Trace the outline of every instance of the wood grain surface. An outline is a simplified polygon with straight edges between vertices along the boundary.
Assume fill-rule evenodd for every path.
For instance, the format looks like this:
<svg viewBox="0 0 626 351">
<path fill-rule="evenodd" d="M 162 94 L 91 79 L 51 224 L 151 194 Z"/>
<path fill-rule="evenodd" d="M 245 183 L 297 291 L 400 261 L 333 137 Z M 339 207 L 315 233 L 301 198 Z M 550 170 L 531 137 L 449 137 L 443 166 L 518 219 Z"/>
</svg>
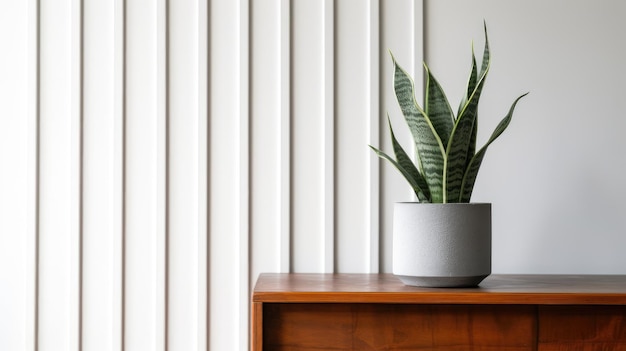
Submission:
<svg viewBox="0 0 626 351">
<path fill-rule="evenodd" d="M 253 301 L 264 302 L 299 302 L 418 303 L 501 304 L 584 304 L 609 305 L 626 304 L 626 276 L 622 275 L 490 275 L 476 288 L 453 289 L 447 288 L 422 288 L 407 286 L 390 274 L 301 274 L 262 274 L 259 278 L 253 293 Z"/>
<path fill-rule="evenodd" d="M 316 350 L 499 350 L 505 351 L 532 350 L 536 342 L 535 310 L 530 306 L 439 305 L 367 304 L 269 304 L 265 310 L 266 315 L 263 337 L 265 350 L 297 350 L 301 351 Z"/>
<path fill-rule="evenodd" d="M 252 351 L 375 350 L 453 350 L 519 351 L 524 350 L 557 351 L 572 350 L 589 351 L 626 350 L 626 276 L 594 275 L 491 275 L 478 288 L 460 289 L 437 289 L 406 286 L 392 275 L 386 274 L 262 274 L 259 279 L 252 295 Z"/>
<path fill-rule="evenodd" d="M 539 350 L 551 351 L 570 350 L 599 351 L 612 350 L 626 350 L 626 306 L 540 306 L 538 310 L 539 330 Z"/>
</svg>

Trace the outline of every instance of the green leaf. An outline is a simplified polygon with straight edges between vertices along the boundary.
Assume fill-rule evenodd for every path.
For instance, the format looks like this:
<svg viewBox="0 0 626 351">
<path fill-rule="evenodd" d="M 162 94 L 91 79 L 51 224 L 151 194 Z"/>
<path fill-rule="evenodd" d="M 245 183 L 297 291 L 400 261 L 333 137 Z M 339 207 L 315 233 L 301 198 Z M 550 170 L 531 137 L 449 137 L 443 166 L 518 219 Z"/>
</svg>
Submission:
<svg viewBox="0 0 626 351">
<path fill-rule="evenodd" d="M 469 202 L 470 200 L 477 175 L 488 146 L 494 141 L 503 133 L 510 123 L 516 105 L 520 99 L 528 94 L 527 93 L 520 96 L 515 100 L 510 108 L 508 113 L 500 122 L 495 129 L 487 142 L 476 154 L 470 161 L 463 178 L 461 190 L 461 197 L 459 198 L 459 202 Z"/>
<path fill-rule="evenodd" d="M 394 65 L 394 88 L 397 100 L 414 139 L 423 176 L 430 190 L 431 200 L 437 203 L 442 202 L 443 198 L 443 186 L 442 182 L 443 176 L 445 149 L 431 121 L 427 115 L 419 106 L 415 100 L 415 94 L 414 83 L 412 79 L 397 63 L 392 54 L 392 58 Z"/>
<path fill-rule="evenodd" d="M 474 52 L 474 47 L 472 42 L 472 64 L 470 74 L 468 79 L 467 86 L 465 94 L 462 98 L 461 102 L 459 106 L 458 116 L 461 112 L 475 88 L 478 80 L 478 73 L 476 59 Z"/>
<path fill-rule="evenodd" d="M 464 175 L 468 158 L 468 152 L 472 139 L 472 132 L 475 125 L 479 96 L 484 80 L 481 80 L 462 113 L 457 119 L 448 147 L 446 151 L 444 175 L 444 202 L 453 202 L 459 198 L 462 180 Z"/>
<path fill-rule="evenodd" d="M 387 116 L 389 128 L 390 131 L 392 144 L 395 156 L 398 163 L 408 174 L 412 178 L 416 181 L 418 188 L 414 189 L 420 202 L 430 202 L 430 193 L 426 182 L 415 166 L 411 159 L 404 150 L 397 140 L 394 133 L 389 116 Z"/>
<path fill-rule="evenodd" d="M 478 104 L 490 64 L 490 57 L 487 36 L 485 36 L 485 46 L 481 70 L 477 84 L 465 105 L 461 110 L 455 124 L 446 152 L 445 161 L 446 161 L 443 180 L 444 188 L 444 202 L 456 202 L 461 196 L 461 188 L 468 162 L 472 156 L 470 152 L 473 147 L 475 149 Z"/>
<path fill-rule="evenodd" d="M 474 53 L 474 49 L 472 45 L 472 60 L 473 62 L 471 76 L 468 82 L 468 85 L 466 91 L 467 97 L 464 102 L 465 104 L 471 95 L 475 90 L 478 78 L 477 66 L 476 65 L 476 59 Z M 478 114 L 474 118 L 474 125 L 471 132 L 470 141 L 467 152 L 466 160 L 471 159 L 474 155 L 476 151 L 476 145 L 478 125 Z M 460 110 L 459 114 L 462 112 Z"/>
<path fill-rule="evenodd" d="M 426 64 L 423 65 L 427 74 L 425 105 L 424 112 L 431 121 L 433 126 L 443 145 L 443 146 L 447 146 L 454 123 L 454 114 L 450 106 L 447 98 L 442 88 Z"/>
<path fill-rule="evenodd" d="M 388 161 L 394 165 L 401 173 L 411 186 L 413 189 L 417 197 L 420 202 L 431 202 L 425 195 L 424 191 L 422 190 L 417 182 L 411 175 L 408 171 L 392 158 L 380 150 L 370 145 L 369 146 L 379 157 Z"/>
<path fill-rule="evenodd" d="M 484 22 L 485 43 L 483 55 L 482 60 L 481 68 L 479 76 L 482 77 L 485 75 L 490 65 L 490 54 L 488 38 L 487 30 L 486 26 L 486 22 Z"/>
</svg>

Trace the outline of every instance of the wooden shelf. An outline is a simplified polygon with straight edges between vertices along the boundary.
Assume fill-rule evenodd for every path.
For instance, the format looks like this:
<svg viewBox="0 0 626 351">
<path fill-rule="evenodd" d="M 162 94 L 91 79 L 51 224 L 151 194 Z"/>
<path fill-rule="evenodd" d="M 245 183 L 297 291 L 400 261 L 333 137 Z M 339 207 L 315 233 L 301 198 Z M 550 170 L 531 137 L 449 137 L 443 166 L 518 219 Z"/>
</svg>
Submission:
<svg viewBox="0 0 626 351">
<path fill-rule="evenodd" d="M 261 274 L 252 295 L 252 350 L 269 350 L 531 350 L 566 350 L 572 348 L 583 350 L 626 350 L 626 276 L 610 275 L 491 275 L 477 288 L 457 289 L 409 288 L 391 274 Z"/>
<path fill-rule="evenodd" d="M 397 303 L 431 303 L 492 304 L 626 304 L 626 276 L 594 275 L 493 275 L 486 278 L 478 288 L 455 289 L 443 288 L 439 289 L 410 287 L 405 285 L 391 274 L 261 274 L 254 290 L 253 302 L 314 302 Z"/>
</svg>

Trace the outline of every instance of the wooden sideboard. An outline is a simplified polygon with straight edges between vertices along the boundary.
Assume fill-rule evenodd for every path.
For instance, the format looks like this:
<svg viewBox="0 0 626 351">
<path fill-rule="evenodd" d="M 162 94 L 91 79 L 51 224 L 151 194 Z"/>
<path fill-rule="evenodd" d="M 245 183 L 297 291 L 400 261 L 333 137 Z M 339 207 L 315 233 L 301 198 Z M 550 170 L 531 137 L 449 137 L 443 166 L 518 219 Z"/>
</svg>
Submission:
<svg viewBox="0 0 626 351">
<path fill-rule="evenodd" d="M 478 288 L 456 289 L 419 288 L 406 286 L 391 274 L 261 274 L 252 295 L 252 311 L 251 342 L 253 351 L 362 350 L 487 350 L 495 351 L 524 350 L 579 350 L 583 351 L 626 350 L 626 276 L 594 275 L 492 275 L 482 282 Z"/>
</svg>

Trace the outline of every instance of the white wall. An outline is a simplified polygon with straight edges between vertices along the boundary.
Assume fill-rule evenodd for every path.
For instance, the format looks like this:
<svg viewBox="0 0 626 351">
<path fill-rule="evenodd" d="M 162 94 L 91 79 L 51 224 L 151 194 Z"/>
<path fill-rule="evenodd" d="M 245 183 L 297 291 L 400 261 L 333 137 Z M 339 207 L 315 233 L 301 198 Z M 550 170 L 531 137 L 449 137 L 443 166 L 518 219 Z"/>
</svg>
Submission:
<svg viewBox="0 0 626 351">
<path fill-rule="evenodd" d="M 626 273 L 626 258 L 618 251 L 625 246 L 621 176 L 624 142 L 620 137 L 619 99 L 623 93 L 625 47 L 620 37 L 624 7 L 616 2 L 466 2 L 461 1 L 259 0 L 153 0 L 33 0 L 2 3 L 0 36 L 6 50 L 1 59 L 0 197 L 0 350 L 79 350 L 180 350 L 246 350 L 248 346 L 248 300 L 254 282 L 259 272 L 390 272 L 392 202 L 412 199 L 410 191 L 396 171 L 376 159 L 366 144 L 390 146 L 384 114 L 389 111 L 403 143 L 410 142 L 392 93 L 389 49 L 421 81 L 421 61 L 426 58 L 455 102 L 467 75 L 470 39 L 482 48 L 482 18 L 488 21 L 494 61 L 481 106 L 482 138 L 493 128 L 514 97 L 530 89 L 531 93 L 519 106 L 513 124 L 489 152 L 479 178 L 474 200 L 494 202 L 494 272 Z"/>
<path fill-rule="evenodd" d="M 492 53 L 492 65 L 482 98 L 479 133 L 484 141 L 498 121 L 504 116 L 514 98 L 527 91 L 531 93 L 519 103 L 512 124 L 488 152 L 479 175 L 473 201 L 493 201 L 494 271 L 524 273 L 626 273 L 626 205 L 623 201 L 626 191 L 622 173 L 626 168 L 626 139 L 620 134 L 626 127 L 626 119 L 622 118 L 622 102 L 626 93 L 626 43 L 624 39 L 626 4 L 618 1 L 508 1 L 486 0 L 468 1 L 425 1 L 425 58 L 448 93 L 454 107 L 458 102 L 470 64 L 470 39 L 474 39 L 479 58 L 483 48 L 482 19 L 487 22 Z"/>
</svg>

